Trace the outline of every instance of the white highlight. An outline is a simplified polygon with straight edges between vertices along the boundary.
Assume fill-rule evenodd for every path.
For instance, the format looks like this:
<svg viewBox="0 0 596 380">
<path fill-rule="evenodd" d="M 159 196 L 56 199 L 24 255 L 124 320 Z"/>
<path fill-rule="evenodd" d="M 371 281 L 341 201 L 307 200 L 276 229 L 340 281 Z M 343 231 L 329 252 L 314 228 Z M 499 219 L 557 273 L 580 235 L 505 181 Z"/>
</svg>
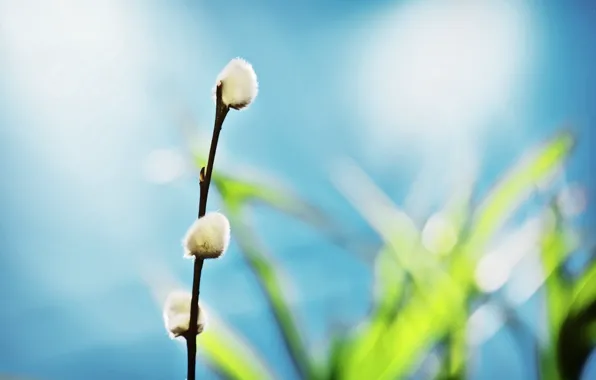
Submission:
<svg viewBox="0 0 596 380">
<path fill-rule="evenodd" d="M 103 178 L 113 178 L 116 167 L 130 156 L 130 142 L 146 131 L 145 119 L 149 113 L 146 86 L 151 75 L 161 75 L 150 69 L 156 65 L 162 67 L 156 59 L 171 52 L 161 50 L 153 41 L 153 35 L 146 25 L 147 11 L 130 3 L 113 0 L 100 1 L 91 7 L 80 1 L 64 0 L 57 3 L 38 1 L 33 7 L 30 2 L 0 2 L 0 23 L 2 30 L 3 73 L 7 78 L 12 100 L 18 103 L 35 129 L 26 134 L 28 143 L 36 143 L 42 153 L 52 157 L 51 164 L 59 164 L 62 171 L 71 173 L 91 188 L 104 185 Z"/>
<path fill-rule="evenodd" d="M 216 258 L 220 257 L 228 247 L 230 239 L 230 225 L 228 220 L 223 214 L 216 212 L 210 212 L 194 222 L 188 230 L 183 240 L 183 244 L 185 251 L 185 257 L 189 258 L 194 256 L 205 259 Z"/>
<path fill-rule="evenodd" d="M 506 259 L 498 257 L 497 255 L 491 254 L 482 258 L 475 272 L 477 285 L 483 291 L 487 293 L 491 293 L 496 291 L 502 287 L 508 280 L 512 269 Z"/>
<path fill-rule="evenodd" d="M 231 108 L 239 110 L 248 107 L 258 94 L 258 84 L 256 74 L 251 64 L 241 58 L 235 58 L 230 61 L 219 74 L 216 81 L 216 85 L 222 83 L 222 99 L 223 103 Z"/>
<path fill-rule="evenodd" d="M 360 96 L 356 103 L 366 113 L 363 117 L 368 126 L 376 126 L 379 138 L 390 143 L 394 139 L 388 139 L 388 133 L 399 136 L 432 138 L 436 141 L 450 142 L 456 137 L 465 137 L 470 130 L 488 122 L 496 114 L 505 110 L 513 94 L 513 86 L 521 76 L 528 52 L 527 35 L 527 18 L 523 16 L 521 6 L 503 2 L 439 1 L 407 2 L 395 9 L 394 14 L 371 24 L 374 35 L 367 36 L 369 50 L 357 50 L 360 73 L 359 88 L 349 92 L 350 96 Z"/>
<path fill-rule="evenodd" d="M 188 331 L 189 326 L 191 301 L 192 297 L 191 293 L 184 291 L 178 290 L 170 293 L 167 298 L 164 306 L 163 315 L 166 328 L 171 338 L 176 338 Z M 206 322 L 205 314 L 199 305 L 197 332 L 200 334 L 204 330 Z"/>
<path fill-rule="evenodd" d="M 154 183 L 163 184 L 172 182 L 183 176 L 186 170 L 186 163 L 184 158 L 177 150 L 163 149 L 159 149 L 151 152 L 147 157 L 144 163 L 144 174 L 147 180 Z"/>
<path fill-rule="evenodd" d="M 518 265 L 519 271 L 519 275 L 513 276 L 509 282 L 504 295 L 505 299 L 513 306 L 518 306 L 523 304 L 529 300 L 540 288 L 544 283 L 547 277 L 547 274 L 544 269 L 542 260 L 539 252 L 535 251 L 525 257 L 523 261 Z"/>
<path fill-rule="evenodd" d="M 474 346 L 478 346 L 480 345 L 492 337 L 503 325 L 505 321 L 505 317 L 502 310 L 498 307 L 491 304 L 484 304 L 477 309 L 470 317 L 468 320 L 469 343 Z"/>
<path fill-rule="evenodd" d="M 422 245 L 430 252 L 437 254 L 444 254 L 450 251 L 457 241 L 457 231 L 452 221 L 444 215 L 440 213 L 435 213 L 426 222 L 422 232 Z"/>
<path fill-rule="evenodd" d="M 497 291 L 509 280 L 514 269 L 525 256 L 533 254 L 538 248 L 541 235 L 546 223 L 551 223 L 550 214 L 533 218 L 506 236 L 501 239 L 495 247 L 482 257 L 476 269 L 475 276 L 476 282 L 479 288 L 483 291 L 489 293 Z"/>
<path fill-rule="evenodd" d="M 587 197 L 585 188 L 578 184 L 570 184 L 561 190 L 561 191 L 557 196 L 557 202 L 562 214 L 568 217 L 574 217 L 585 211 L 587 204 Z"/>
</svg>

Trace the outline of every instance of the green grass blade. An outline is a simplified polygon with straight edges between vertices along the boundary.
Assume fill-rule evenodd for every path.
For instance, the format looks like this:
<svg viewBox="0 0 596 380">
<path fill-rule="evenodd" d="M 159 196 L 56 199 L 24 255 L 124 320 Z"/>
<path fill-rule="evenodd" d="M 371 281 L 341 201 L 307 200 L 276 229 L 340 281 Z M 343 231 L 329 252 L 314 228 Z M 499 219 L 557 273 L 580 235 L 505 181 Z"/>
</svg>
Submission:
<svg viewBox="0 0 596 380">
<path fill-rule="evenodd" d="M 547 319 L 549 335 L 549 344 L 543 347 L 540 354 L 540 361 L 541 373 L 545 380 L 557 380 L 560 376 L 556 363 L 557 353 L 555 345 L 559 337 L 559 333 L 565 318 L 568 315 L 570 303 L 570 290 L 558 274 L 557 271 L 562 263 L 562 258 L 568 251 L 566 248 L 564 236 L 558 228 L 552 227 L 550 231 L 546 230 L 542 239 L 541 246 L 541 258 L 544 272 L 547 277 L 545 284 L 545 293 L 547 313 Z"/>
<path fill-rule="evenodd" d="M 375 316 L 377 315 L 383 318 L 392 319 L 397 308 L 404 295 L 406 283 L 406 276 L 405 272 L 399 265 L 395 258 L 395 255 L 387 248 L 381 251 L 378 255 L 375 264 L 375 307 L 373 310 Z"/>
<path fill-rule="evenodd" d="M 383 239 L 387 245 L 382 251 L 390 254 L 397 264 L 414 283 L 413 292 L 404 308 L 399 311 L 396 317 L 389 320 L 379 317 L 381 309 L 374 310 L 371 319 L 357 335 L 352 349 L 345 359 L 345 378 L 354 380 L 363 378 L 386 379 L 403 378 L 419 356 L 439 335 L 444 335 L 445 326 L 434 321 L 438 313 L 438 321 L 463 316 L 463 295 L 443 269 L 441 263 L 422 247 L 420 233 L 415 224 L 404 212 L 400 211 L 382 191 L 376 187 L 364 172 L 353 163 L 338 166 L 334 176 L 334 181 L 339 189 Z M 387 286 L 389 292 L 396 291 Z M 383 302 L 376 306 L 382 308 Z"/>
<path fill-rule="evenodd" d="M 569 315 L 562 324 L 559 336 L 558 342 L 558 369 L 564 379 L 580 379 L 583 370 L 596 344 L 595 336 L 593 332 L 596 327 L 596 298 L 589 303 L 584 305 L 583 309 L 579 309 L 574 313 Z"/>
<path fill-rule="evenodd" d="M 572 294 L 573 303 L 570 312 L 575 313 L 584 307 L 595 299 L 596 299 L 596 261 L 592 261 L 575 283 Z"/>
<path fill-rule="evenodd" d="M 568 313 L 573 297 L 573 291 L 565 279 L 560 274 L 561 267 L 570 254 L 578 248 L 578 244 L 568 238 L 568 232 L 558 214 L 553 212 L 552 226 L 544 226 L 545 229 L 541 243 L 541 257 L 543 269 L 547 278 L 545 282 L 546 292 L 546 299 L 551 336 L 551 342 L 555 342 L 557 333 L 563 320 Z"/>
<path fill-rule="evenodd" d="M 255 275 L 259 284 L 270 307 L 285 344 L 300 376 L 304 379 L 313 379 L 317 377 L 317 373 L 314 363 L 310 357 L 291 309 L 287 303 L 283 290 L 282 282 L 279 277 L 280 270 L 262 253 L 262 249 L 256 240 L 255 233 L 241 221 L 238 213 L 232 213 L 228 210 L 227 214 L 234 232 L 234 237 L 250 267 Z"/>
<path fill-rule="evenodd" d="M 337 365 L 338 378 L 367 378 L 370 373 L 374 372 L 374 368 L 381 360 L 378 355 L 387 354 L 388 350 L 381 349 L 383 334 L 393 320 L 403 296 L 406 283 L 405 271 L 399 266 L 390 248 L 384 248 L 377 256 L 375 263 L 375 302 L 367 321 L 344 344 L 337 360 L 342 365 Z"/>
<path fill-rule="evenodd" d="M 567 378 L 579 378 L 583 368 L 596 344 L 596 263 L 592 262 L 575 284 L 573 290 L 572 302 L 566 317 L 562 322 L 557 338 L 557 346 L 558 370 Z"/>
<path fill-rule="evenodd" d="M 556 175 L 564 162 L 571 152 L 575 144 L 575 136 L 570 132 L 566 130 L 559 133 L 533 152 L 527 155 L 513 167 L 493 189 L 474 214 L 471 233 L 467 245 L 466 254 L 477 254 L 479 249 L 483 247 L 527 196 L 542 182 Z"/>
<path fill-rule="evenodd" d="M 384 192 L 376 186 L 364 171 L 351 161 L 347 161 L 343 164 L 337 166 L 333 174 L 332 179 L 338 189 L 384 241 L 389 252 L 393 253 L 398 263 L 412 278 L 416 286 L 422 289 L 428 288 L 435 278 L 444 277 L 445 273 L 441 268 L 440 262 L 433 255 L 424 255 L 420 237 L 421 233 L 415 223 L 404 211 L 400 210 Z"/>
<path fill-rule="evenodd" d="M 447 341 L 446 370 L 447 378 L 452 379 L 460 379 L 464 377 L 467 351 L 466 332 L 466 321 L 464 317 L 456 324 L 461 327 L 454 327 L 449 334 Z"/>
<path fill-rule="evenodd" d="M 201 352 L 201 357 L 205 359 L 214 370 L 222 374 L 227 378 L 237 380 L 262 380 L 275 379 L 268 368 L 249 346 L 229 327 L 210 313 L 207 327 L 204 332 L 197 337 L 197 346 Z"/>
<path fill-rule="evenodd" d="M 433 281 L 433 291 L 429 291 L 425 288 L 413 287 L 414 291 L 403 308 L 399 309 L 397 316 L 390 319 L 382 318 L 382 314 L 374 314 L 372 319 L 358 338 L 352 350 L 352 354 L 345 359 L 346 367 L 345 373 L 347 379 L 369 378 L 382 379 L 392 379 L 405 377 L 422 353 L 427 349 L 450 329 L 465 320 L 465 308 L 461 292 L 453 288 L 453 283 L 448 277 L 442 276 Z"/>
<path fill-rule="evenodd" d="M 370 252 L 379 249 L 377 244 L 371 250 L 371 245 L 359 239 L 352 234 L 346 233 L 344 228 L 341 224 L 318 207 L 312 204 L 290 190 L 279 186 L 275 187 L 269 184 L 252 182 L 226 175 L 214 173 L 212 179 L 214 185 L 229 206 L 237 208 L 245 204 L 262 204 L 304 222 L 337 246 L 341 247 L 363 259 L 370 260 L 371 256 Z"/>
<path fill-rule="evenodd" d="M 322 227 L 328 222 L 328 218 L 319 208 L 303 199 L 288 189 L 279 185 L 275 186 L 270 183 L 262 181 L 250 181 L 243 178 L 229 174 L 223 173 L 219 171 L 212 174 L 212 182 L 222 196 L 231 201 L 241 204 L 252 202 L 262 203 L 279 210 L 284 213 L 294 216 L 309 223 Z M 206 164 L 206 156 L 201 152 L 195 150 L 191 152 L 194 166 L 199 169 Z"/>
<path fill-rule="evenodd" d="M 337 221 L 320 208 L 304 199 L 293 191 L 270 177 L 258 172 L 252 173 L 254 169 L 248 168 L 251 173 L 249 177 L 244 172 L 234 175 L 219 171 L 213 173 L 212 180 L 213 185 L 231 207 L 237 208 L 249 203 L 263 204 L 302 221 L 315 229 L 333 243 L 367 262 L 371 261 L 371 252 L 375 252 L 379 249 L 378 245 L 363 241 L 350 233 L 346 233 L 345 228 Z M 206 164 L 207 159 L 206 154 L 196 148 L 190 147 L 190 152 L 193 164 L 198 170 Z M 263 180 L 251 178 L 253 174 L 258 178 L 265 177 Z"/>
<path fill-rule="evenodd" d="M 400 230 L 399 225 L 383 220 L 379 221 L 383 228 L 391 227 L 389 234 L 383 233 L 388 249 L 395 254 L 404 268 L 414 274 L 425 286 L 414 293 L 397 318 L 389 324 L 380 319 L 374 319 L 356 337 L 355 344 L 349 344 L 348 354 L 342 355 L 345 369 L 341 378 L 359 380 L 363 378 L 392 379 L 406 376 L 423 351 L 452 329 L 461 327 L 461 321 L 465 319 L 465 302 L 474 289 L 474 272 L 480 252 L 527 195 L 535 188 L 536 184 L 549 178 L 557 172 L 573 148 L 576 138 L 565 130 L 552 138 L 532 155 L 519 162 L 494 188 L 475 212 L 464 242 L 454 250 L 450 268 L 451 277 L 428 272 L 429 267 L 417 260 L 419 237 L 416 233 L 415 244 L 395 232 Z M 308 355 L 301 353 L 304 349 L 290 312 L 281 295 L 274 271 L 266 260 L 261 260 L 262 253 L 257 251 L 245 253 L 269 298 L 290 351 L 297 352 L 298 362 L 308 363 Z M 250 187 L 236 185 L 227 192 L 233 195 L 228 207 L 239 209 L 243 199 L 255 197 L 286 211 L 291 203 L 274 192 L 263 191 L 258 187 Z M 225 193 L 225 186 L 233 182 L 227 181 L 222 188 Z M 432 287 L 433 292 L 427 292 L 428 286 Z M 298 367 L 310 367 L 307 363 Z M 424 281 L 428 276 L 432 281 Z"/>
<path fill-rule="evenodd" d="M 348 350 L 352 347 L 354 343 L 350 335 L 342 331 L 341 333 L 337 333 L 331 336 L 330 343 L 327 355 L 321 364 L 319 372 L 321 373 L 320 379 L 329 380 L 340 380 L 344 378 L 343 374 L 344 368 L 344 359 L 346 354 L 346 350 Z"/>
<path fill-rule="evenodd" d="M 562 132 L 546 143 L 532 155 L 527 157 L 515 166 L 493 190 L 480 207 L 474 212 L 470 231 L 465 235 L 466 239 L 453 253 L 450 268 L 450 276 L 432 276 L 432 292 L 415 291 L 410 301 L 400 312 L 398 318 L 381 334 L 383 343 L 378 344 L 374 355 L 380 359 L 373 365 L 367 366 L 373 371 L 367 374 L 368 378 L 385 379 L 389 380 L 406 376 L 425 350 L 454 328 L 463 328 L 462 324 L 466 319 L 466 301 L 475 290 L 474 273 L 480 253 L 505 221 L 519 205 L 525 195 L 532 191 L 538 183 L 550 177 L 557 172 L 571 151 L 575 140 L 569 132 Z M 393 355 L 389 360 L 383 352 L 389 344 Z M 417 255 L 417 250 L 411 249 L 402 254 Z M 400 236 L 392 233 L 388 243 Z M 354 364 L 355 369 L 361 364 Z M 461 357 L 455 361 L 462 361 Z"/>
</svg>

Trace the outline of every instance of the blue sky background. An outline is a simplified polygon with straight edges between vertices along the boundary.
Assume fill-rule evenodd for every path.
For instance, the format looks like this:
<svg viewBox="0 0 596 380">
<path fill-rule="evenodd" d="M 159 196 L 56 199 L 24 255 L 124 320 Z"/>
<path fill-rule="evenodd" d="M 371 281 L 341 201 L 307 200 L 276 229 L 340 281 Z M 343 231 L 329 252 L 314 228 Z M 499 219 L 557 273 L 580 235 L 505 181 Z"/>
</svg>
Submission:
<svg viewBox="0 0 596 380">
<path fill-rule="evenodd" d="M 336 215 L 365 240 L 377 238 L 328 180 L 336 158 L 352 157 L 397 204 L 404 207 L 412 183 L 422 174 L 431 185 L 417 211 L 421 218 L 440 205 L 469 168 L 478 165 L 480 195 L 526 150 L 548 137 L 564 123 L 571 123 L 580 134 L 580 143 L 563 179 L 569 183 L 580 182 L 594 194 L 593 153 L 596 89 L 596 7 L 589 2 L 488 2 L 476 6 L 434 1 L 225 1 L 66 1 L 0 0 L 0 168 L 3 174 L 0 191 L 0 372 L 22 374 L 41 379 L 184 379 L 185 348 L 170 342 L 144 276 L 146 265 L 162 267 L 190 287 L 193 266 L 181 259 L 180 238 L 197 213 L 198 187 L 190 173 L 165 186 L 146 180 L 146 158 L 157 149 L 182 149 L 186 143 L 180 131 L 180 112 L 191 115 L 201 136 L 210 134 L 214 109 L 210 91 L 217 73 L 232 57 L 243 56 L 256 67 L 261 91 L 254 105 L 244 112 L 232 112 L 225 123 L 216 169 L 239 164 L 258 168 L 287 183 L 303 196 Z M 260 207 L 253 212 L 255 225 L 295 286 L 291 302 L 304 324 L 305 335 L 315 351 L 324 349 L 331 320 L 355 324 L 366 314 L 371 292 L 371 273 L 359 260 L 329 243 L 303 225 Z M 224 259 L 205 265 L 201 298 L 243 333 L 284 379 L 296 379 L 254 281 L 233 246 Z M 503 331 L 488 342 L 471 367 L 472 379 L 525 379 L 527 358 L 515 357 L 510 335 Z M 577 223 L 589 230 L 596 220 L 592 205 Z M 211 196 L 209 209 L 218 208 L 217 197 Z M 200 379 L 213 378 L 202 365 Z M 539 317 L 527 306 L 529 319 Z"/>
</svg>

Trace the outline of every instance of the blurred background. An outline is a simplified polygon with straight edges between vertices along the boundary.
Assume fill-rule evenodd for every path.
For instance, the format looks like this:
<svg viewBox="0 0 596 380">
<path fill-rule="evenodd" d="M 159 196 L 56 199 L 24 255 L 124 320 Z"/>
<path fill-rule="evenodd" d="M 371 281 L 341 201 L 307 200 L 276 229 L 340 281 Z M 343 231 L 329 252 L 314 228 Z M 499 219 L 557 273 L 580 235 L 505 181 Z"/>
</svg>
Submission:
<svg viewBox="0 0 596 380">
<path fill-rule="evenodd" d="M 208 149 L 215 110 L 211 94 L 216 75 L 232 57 L 242 56 L 255 66 L 261 91 L 249 110 L 229 113 L 220 140 L 208 210 L 223 210 L 232 220 L 232 247 L 222 259 L 205 263 L 200 298 L 209 313 L 207 332 L 198 338 L 198 379 L 248 379 L 523 379 L 596 378 L 596 255 L 593 232 L 596 214 L 590 199 L 596 185 L 592 167 L 596 92 L 596 9 L 590 2 L 440 1 L 311 1 L 290 2 L 242 1 L 69 1 L 0 0 L 0 208 L 0 373 L 34 379 L 183 379 L 186 375 L 185 345 L 168 338 L 162 319 L 163 298 L 171 289 L 192 285 L 192 263 L 182 259 L 181 238 L 196 216 L 199 196 L 197 174 Z"/>
</svg>

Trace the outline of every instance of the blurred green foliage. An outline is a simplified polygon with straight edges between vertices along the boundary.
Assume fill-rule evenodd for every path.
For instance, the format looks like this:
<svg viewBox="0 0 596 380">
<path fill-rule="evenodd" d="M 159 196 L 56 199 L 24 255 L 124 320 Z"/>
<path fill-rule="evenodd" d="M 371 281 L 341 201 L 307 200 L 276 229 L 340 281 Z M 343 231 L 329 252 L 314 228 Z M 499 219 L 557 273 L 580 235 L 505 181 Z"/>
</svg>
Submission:
<svg viewBox="0 0 596 380">
<path fill-rule="evenodd" d="M 407 215 L 397 212 L 386 215 L 368 215 L 368 220 L 385 242 L 374 258 L 375 291 L 372 308 L 366 320 L 352 329 L 331 337 L 326 357 L 313 357 L 305 343 L 296 317 L 284 295 L 284 276 L 256 232 L 252 230 L 245 211 L 255 203 L 261 203 L 302 220 L 333 239 L 337 238 L 338 225 L 317 208 L 287 190 L 241 179 L 214 170 L 213 185 L 220 194 L 236 240 L 247 263 L 253 272 L 271 309 L 289 355 L 301 378 L 314 380 L 353 379 L 389 380 L 406 378 L 419 369 L 421 361 L 432 352 L 439 356 L 439 371 L 428 376 L 443 379 L 461 379 L 466 377 L 466 362 L 470 354 L 466 335 L 470 316 L 478 307 L 491 302 L 491 295 L 483 293 L 476 283 L 475 272 L 488 245 L 529 195 L 540 186 L 544 187 L 561 170 L 574 147 L 576 137 L 569 131 L 563 130 L 521 159 L 491 190 L 478 205 L 473 205 L 471 188 L 461 192 L 441 212 L 457 235 L 455 243 L 438 232 L 433 243 L 441 254 L 430 253 L 422 242 L 421 232 Z M 577 379 L 596 341 L 596 260 L 592 260 L 580 275 L 570 279 L 562 267 L 582 242 L 569 238 L 572 231 L 556 204 L 552 202 L 544 205 L 545 222 L 540 234 L 540 256 L 545 276 L 544 285 L 549 334 L 545 340 L 535 336 L 539 371 L 542 379 Z M 260 380 L 277 378 L 238 335 L 223 325 L 212 326 L 197 339 L 203 356 L 222 377 L 240 380 Z M 204 165 L 204 156 L 194 151 L 196 168 Z M 361 199 L 374 204 L 375 199 Z"/>
</svg>

